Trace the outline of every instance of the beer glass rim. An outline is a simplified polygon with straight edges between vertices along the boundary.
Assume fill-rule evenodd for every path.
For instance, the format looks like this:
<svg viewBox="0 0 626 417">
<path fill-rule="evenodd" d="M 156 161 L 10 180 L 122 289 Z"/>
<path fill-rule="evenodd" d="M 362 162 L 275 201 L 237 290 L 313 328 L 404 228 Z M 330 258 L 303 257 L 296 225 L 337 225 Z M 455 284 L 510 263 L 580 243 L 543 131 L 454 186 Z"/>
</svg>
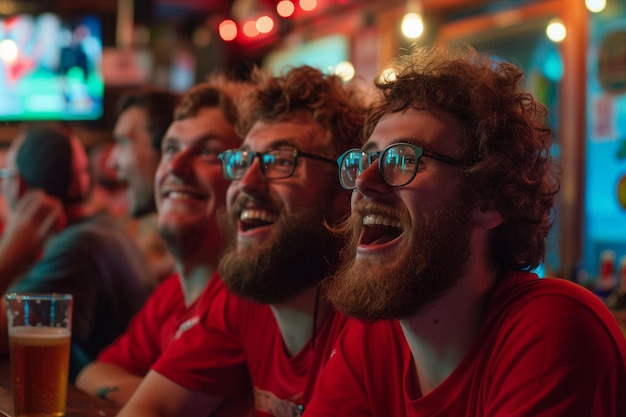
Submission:
<svg viewBox="0 0 626 417">
<path fill-rule="evenodd" d="M 45 293 L 31 292 L 19 293 L 13 292 L 5 295 L 6 301 L 15 300 L 54 300 L 58 301 L 65 300 L 72 300 L 73 298 L 72 294 L 51 292 L 53 293 Z"/>
</svg>

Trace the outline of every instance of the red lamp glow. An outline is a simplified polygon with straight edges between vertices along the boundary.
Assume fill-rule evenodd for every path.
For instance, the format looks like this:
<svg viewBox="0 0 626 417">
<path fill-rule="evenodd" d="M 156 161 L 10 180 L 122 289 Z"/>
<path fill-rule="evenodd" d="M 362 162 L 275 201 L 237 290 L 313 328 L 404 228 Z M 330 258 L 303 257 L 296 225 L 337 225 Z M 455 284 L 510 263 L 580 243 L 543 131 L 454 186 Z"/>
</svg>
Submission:
<svg viewBox="0 0 626 417">
<path fill-rule="evenodd" d="M 277 13 L 282 17 L 289 17 L 294 14 L 295 8 L 295 7 L 291 0 L 282 0 L 277 4 L 276 9 Z"/>
<path fill-rule="evenodd" d="M 220 37 L 225 41 L 231 41 L 235 39 L 237 35 L 237 27 L 236 23 L 232 20 L 224 20 L 219 24 L 218 29 Z"/>
<path fill-rule="evenodd" d="M 272 18 L 269 16 L 265 15 L 260 17 L 256 20 L 256 29 L 257 29 L 259 33 L 263 33 L 263 34 L 271 32 L 274 26 L 274 22 Z"/>
<path fill-rule="evenodd" d="M 256 20 L 249 20 L 243 24 L 243 31 L 244 35 L 251 38 L 255 37 L 259 35 L 259 32 L 256 26 Z"/>
</svg>

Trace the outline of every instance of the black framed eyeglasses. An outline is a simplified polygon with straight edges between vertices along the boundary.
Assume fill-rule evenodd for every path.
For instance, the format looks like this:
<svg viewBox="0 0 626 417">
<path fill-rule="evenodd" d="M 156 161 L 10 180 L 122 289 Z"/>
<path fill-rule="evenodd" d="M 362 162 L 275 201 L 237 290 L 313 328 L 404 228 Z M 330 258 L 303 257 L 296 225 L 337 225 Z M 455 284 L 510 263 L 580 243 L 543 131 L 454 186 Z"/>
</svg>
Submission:
<svg viewBox="0 0 626 417">
<path fill-rule="evenodd" d="M 302 157 L 333 164 L 337 164 L 335 160 L 322 156 L 308 153 L 292 148 L 276 148 L 261 152 L 256 152 L 246 149 L 234 149 L 221 152 L 218 156 L 222 164 L 222 171 L 225 178 L 231 180 L 238 180 L 244 177 L 249 168 L 253 164 L 254 158 L 258 158 L 260 163 L 260 168 L 262 173 L 266 179 L 280 179 L 287 178 L 293 175 L 298 158 Z"/>
<path fill-rule="evenodd" d="M 400 187 L 406 185 L 412 181 L 416 175 L 420 159 L 426 157 L 454 166 L 460 166 L 462 162 L 454 158 L 437 153 L 428 151 L 409 143 L 394 143 L 381 151 L 369 153 L 359 149 L 351 149 L 342 154 L 337 160 L 339 171 L 339 178 L 341 186 L 346 189 L 351 190 L 356 188 L 356 179 L 378 158 L 378 169 L 382 179 L 389 187 Z"/>
</svg>

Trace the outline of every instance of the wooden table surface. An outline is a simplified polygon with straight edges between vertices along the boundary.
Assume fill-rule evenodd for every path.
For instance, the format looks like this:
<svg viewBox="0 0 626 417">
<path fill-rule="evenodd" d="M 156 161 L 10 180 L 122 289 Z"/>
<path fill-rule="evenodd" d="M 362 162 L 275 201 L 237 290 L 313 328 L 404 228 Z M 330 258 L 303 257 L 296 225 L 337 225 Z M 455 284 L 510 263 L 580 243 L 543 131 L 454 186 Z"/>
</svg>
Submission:
<svg viewBox="0 0 626 417">
<path fill-rule="evenodd" d="M 110 417 L 115 416 L 119 409 L 112 404 L 106 401 L 88 394 L 82 391 L 70 384 L 68 391 L 66 411 L 66 417 Z M 0 416 L 6 415 L 14 417 L 14 411 L 11 387 L 11 378 L 9 357 L 0 357 Z"/>
</svg>

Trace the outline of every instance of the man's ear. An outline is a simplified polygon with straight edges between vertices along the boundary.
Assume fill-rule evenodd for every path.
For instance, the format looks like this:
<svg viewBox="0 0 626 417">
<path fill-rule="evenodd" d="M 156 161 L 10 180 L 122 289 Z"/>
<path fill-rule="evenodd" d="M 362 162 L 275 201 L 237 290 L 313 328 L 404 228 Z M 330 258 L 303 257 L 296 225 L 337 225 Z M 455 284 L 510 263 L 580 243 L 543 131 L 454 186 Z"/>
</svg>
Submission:
<svg viewBox="0 0 626 417">
<path fill-rule="evenodd" d="M 503 217 L 499 211 L 494 209 L 485 206 L 481 207 L 475 207 L 473 210 L 473 224 L 478 228 L 486 230 L 492 229 L 498 227 L 503 221 Z"/>
</svg>

